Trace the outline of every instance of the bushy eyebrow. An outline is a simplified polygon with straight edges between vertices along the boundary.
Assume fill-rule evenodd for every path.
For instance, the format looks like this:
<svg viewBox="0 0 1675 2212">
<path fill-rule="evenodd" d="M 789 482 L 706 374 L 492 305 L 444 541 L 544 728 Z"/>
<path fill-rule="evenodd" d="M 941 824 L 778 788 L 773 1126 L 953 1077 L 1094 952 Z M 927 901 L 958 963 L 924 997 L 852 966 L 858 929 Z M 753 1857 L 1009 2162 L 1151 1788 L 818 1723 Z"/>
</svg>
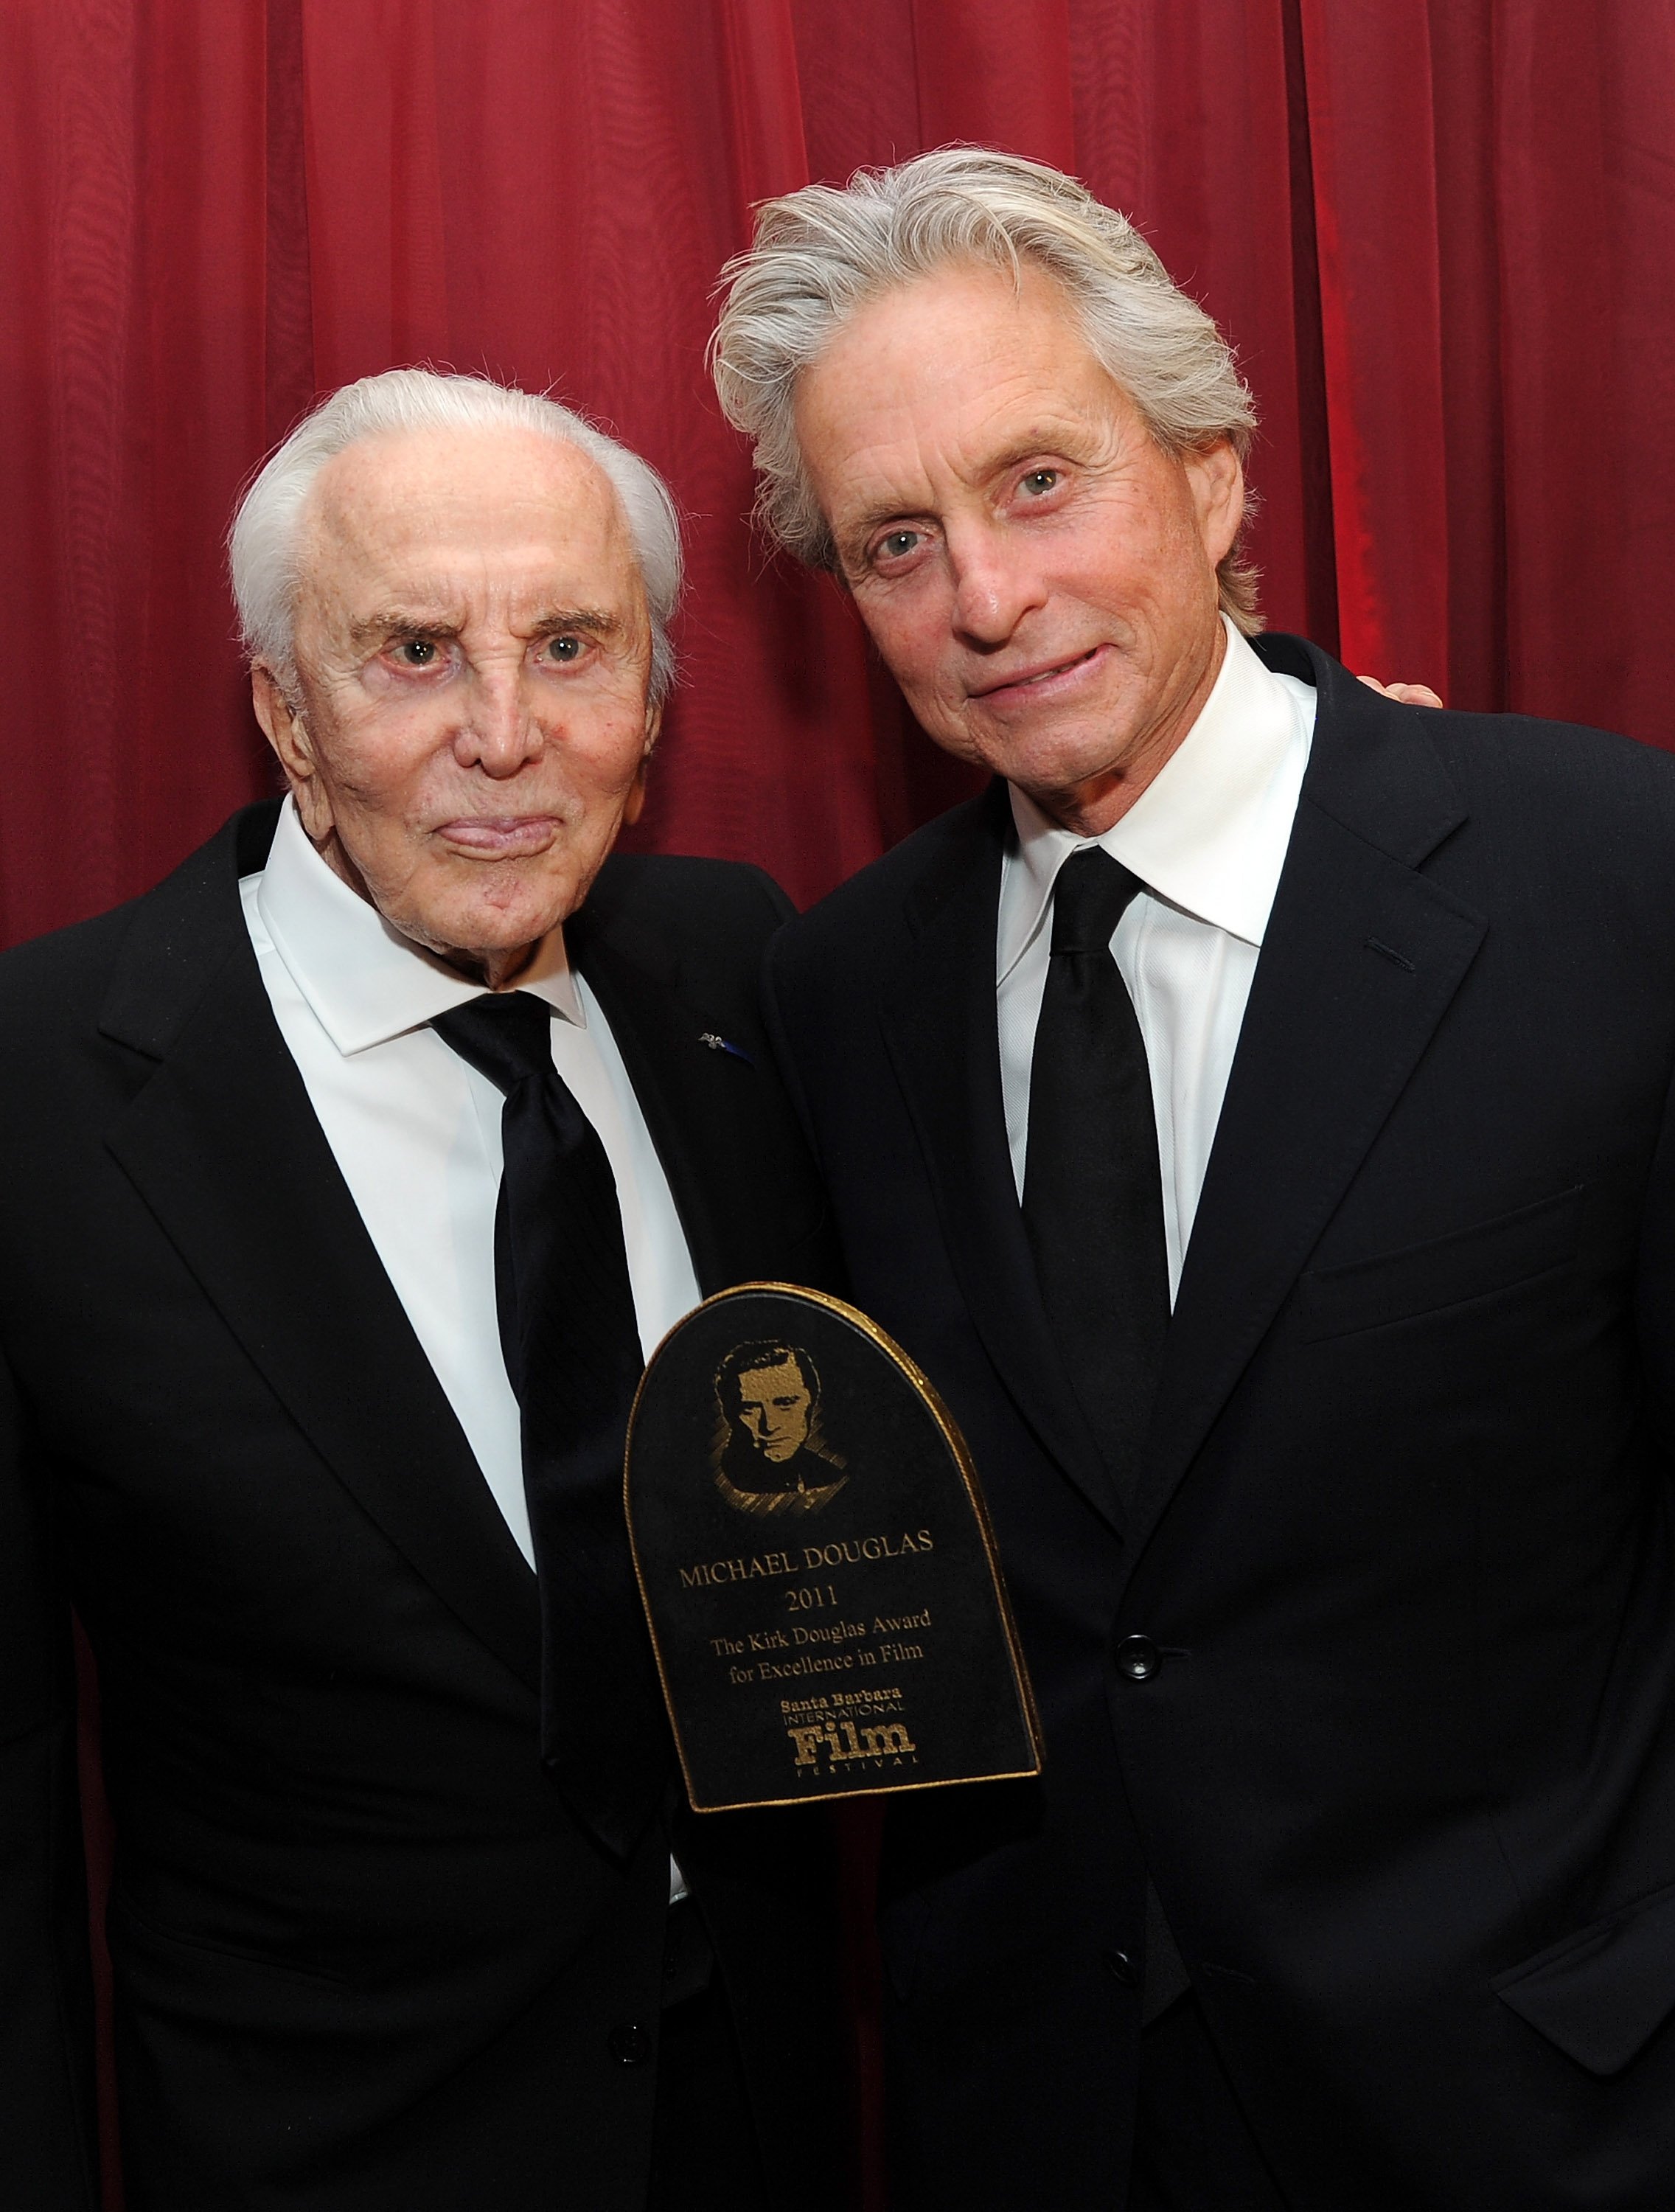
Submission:
<svg viewBox="0 0 1675 2212">
<path fill-rule="evenodd" d="M 349 642 L 354 650 L 406 639 L 447 641 L 458 638 L 463 625 L 452 620 L 435 620 L 411 611 L 387 610 L 361 618 L 349 626 Z M 622 625 L 616 616 L 595 608 L 553 609 L 537 617 L 529 629 L 531 637 L 543 638 L 574 631 L 604 638 L 617 633 Z"/>
<path fill-rule="evenodd" d="M 354 649 L 396 639 L 416 638 L 440 641 L 457 637 L 460 626 L 446 621 L 432 621 L 414 614 L 385 611 L 357 620 L 349 626 L 349 641 Z"/>
<path fill-rule="evenodd" d="M 558 610 L 537 617 L 531 628 L 531 635 L 540 636 L 577 631 L 597 636 L 607 636 L 620 631 L 622 624 L 618 617 L 601 610 L 580 608 Z"/>
</svg>

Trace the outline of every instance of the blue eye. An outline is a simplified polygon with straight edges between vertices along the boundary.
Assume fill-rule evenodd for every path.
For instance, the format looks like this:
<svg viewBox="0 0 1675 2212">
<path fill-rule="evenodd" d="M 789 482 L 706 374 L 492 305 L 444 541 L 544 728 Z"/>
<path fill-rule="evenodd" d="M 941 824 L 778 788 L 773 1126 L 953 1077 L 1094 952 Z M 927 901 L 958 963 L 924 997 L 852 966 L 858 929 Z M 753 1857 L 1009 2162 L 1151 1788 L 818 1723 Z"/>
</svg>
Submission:
<svg viewBox="0 0 1675 2212">
<path fill-rule="evenodd" d="M 1022 480 L 1022 488 L 1035 495 L 1042 495 L 1054 488 L 1059 480 L 1059 472 L 1054 469 L 1043 468 L 1029 471 Z"/>
<path fill-rule="evenodd" d="M 888 558 L 903 557 L 913 550 L 919 541 L 919 533 L 910 530 L 901 530 L 888 533 L 881 542 L 880 551 Z"/>
</svg>

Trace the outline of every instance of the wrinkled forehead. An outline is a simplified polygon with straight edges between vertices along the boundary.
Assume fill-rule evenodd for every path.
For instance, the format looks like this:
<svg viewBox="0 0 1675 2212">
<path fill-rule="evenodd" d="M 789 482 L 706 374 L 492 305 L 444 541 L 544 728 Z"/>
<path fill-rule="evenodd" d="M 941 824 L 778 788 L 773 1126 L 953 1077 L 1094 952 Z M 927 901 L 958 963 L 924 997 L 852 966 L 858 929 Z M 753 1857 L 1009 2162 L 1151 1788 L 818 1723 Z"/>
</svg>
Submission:
<svg viewBox="0 0 1675 2212">
<path fill-rule="evenodd" d="M 1027 252 L 1008 264 L 983 255 L 953 252 L 927 266 L 903 271 L 865 291 L 835 314 L 828 337 L 808 366 L 817 368 L 841 350 L 853 350 L 863 370 L 898 355 L 935 376 L 950 368 L 949 338 L 957 337 L 959 353 L 985 352 L 1003 360 L 1019 354 L 1034 356 L 1044 349 L 1055 365 L 1064 349 L 1092 349 L 1082 303 L 1061 275 Z"/>
<path fill-rule="evenodd" d="M 829 521 L 862 524 L 876 507 L 888 513 L 922 493 L 925 469 L 940 464 L 975 482 L 1035 447 L 1069 448 L 1108 437 L 1116 425 L 1128 434 L 1145 434 L 1138 407 L 1098 360 L 1077 306 L 1054 276 L 1028 263 L 1016 275 L 984 264 L 956 262 L 883 290 L 855 309 L 798 380 L 792 416 L 802 459 Z"/>
<path fill-rule="evenodd" d="M 628 521 L 614 488 L 600 466 L 577 447 L 535 431 L 510 427 L 384 434 L 358 441 L 324 465 L 311 488 L 300 530 L 299 565 L 303 599 L 359 615 L 371 601 L 457 621 L 464 600 L 545 599 L 574 605 L 608 604 L 619 614 L 643 605 L 644 593 Z"/>
</svg>

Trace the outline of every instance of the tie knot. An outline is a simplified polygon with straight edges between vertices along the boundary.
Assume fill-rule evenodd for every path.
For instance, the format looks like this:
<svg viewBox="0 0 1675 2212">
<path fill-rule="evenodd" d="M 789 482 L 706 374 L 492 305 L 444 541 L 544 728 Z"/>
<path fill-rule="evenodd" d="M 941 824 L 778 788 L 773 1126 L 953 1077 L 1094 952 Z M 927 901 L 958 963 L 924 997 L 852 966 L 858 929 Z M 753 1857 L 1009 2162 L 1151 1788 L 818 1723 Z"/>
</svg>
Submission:
<svg viewBox="0 0 1675 2212">
<path fill-rule="evenodd" d="M 434 1018 L 431 1025 L 456 1053 L 507 1094 L 526 1077 L 550 1073 L 553 1065 L 550 1030 L 551 1011 L 546 1002 L 525 991 L 498 994 L 486 994 Z"/>
<path fill-rule="evenodd" d="M 1140 885 L 1139 879 L 1099 846 L 1090 846 L 1073 854 L 1061 866 L 1054 884 L 1051 953 L 1091 953 L 1106 951 L 1121 916 Z"/>
</svg>

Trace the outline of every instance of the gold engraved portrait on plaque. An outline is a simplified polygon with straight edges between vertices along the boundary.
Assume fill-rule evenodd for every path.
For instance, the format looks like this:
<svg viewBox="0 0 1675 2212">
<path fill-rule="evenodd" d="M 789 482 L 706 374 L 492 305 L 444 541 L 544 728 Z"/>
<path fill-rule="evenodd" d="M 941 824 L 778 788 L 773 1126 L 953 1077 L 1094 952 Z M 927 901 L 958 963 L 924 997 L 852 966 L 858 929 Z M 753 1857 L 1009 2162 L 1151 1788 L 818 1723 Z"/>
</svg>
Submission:
<svg viewBox="0 0 1675 2212">
<path fill-rule="evenodd" d="M 762 1340 L 737 1345 L 724 1358 L 713 1378 L 717 1419 L 710 1457 L 714 1485 L 724 1500 L 736 1510 L 758 1516 L 813 1514 L 829 1504 L 849 1483 L 845 1461 L 823 1436 L 818 1367 L 805 1347 L 788 1341 Z"/>
</svg>

